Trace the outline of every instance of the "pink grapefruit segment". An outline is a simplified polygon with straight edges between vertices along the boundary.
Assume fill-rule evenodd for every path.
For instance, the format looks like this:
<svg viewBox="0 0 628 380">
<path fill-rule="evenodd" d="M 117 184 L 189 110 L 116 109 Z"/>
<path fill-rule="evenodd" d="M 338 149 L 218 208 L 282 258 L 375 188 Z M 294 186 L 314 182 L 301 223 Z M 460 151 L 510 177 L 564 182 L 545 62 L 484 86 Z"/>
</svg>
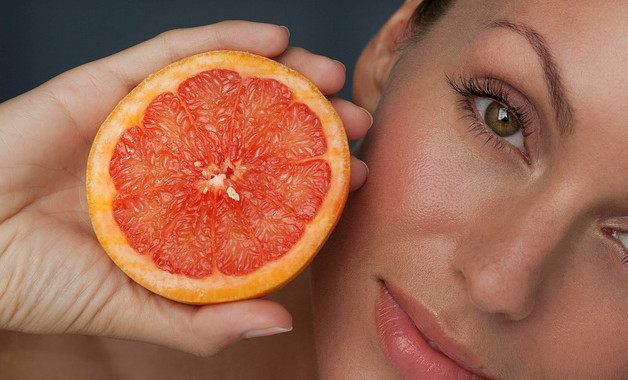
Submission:
<svg viewBox="0 0 628 380">
<path fill-rule="evenodd" d="M 296 276 L 311 260 L 335 225 L 346 199 L 349 181 L 349 153 L 342 123 L 326 98 L 301 75 L 271 60 L 243 52 L 217 51 L 191 57 L 175 63 L 148 78 L 120 102 L 101 128 L 94 142 L 88 165 L 88 201 L 93 225 L 100 242 L 117 265 L 136 281 L 150 290 L 175 300 L 191 303 L 221 302 L 258 296 L 270 292 Z"/>
</svg>

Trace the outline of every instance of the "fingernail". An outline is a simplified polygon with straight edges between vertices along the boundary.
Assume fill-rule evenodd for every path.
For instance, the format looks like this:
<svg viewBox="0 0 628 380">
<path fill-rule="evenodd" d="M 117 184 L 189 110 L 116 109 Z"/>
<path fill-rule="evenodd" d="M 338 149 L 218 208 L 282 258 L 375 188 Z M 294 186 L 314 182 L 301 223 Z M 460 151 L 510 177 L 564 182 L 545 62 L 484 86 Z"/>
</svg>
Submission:
<svg viewBox="0 0 628 380">
<path fill-rule="evenodd" d="M 280 25 L 280 27 L 284 28 L 286 31 L 288 35 L 289 37 L 290 35 L 290 31 L 288 27 L 283 25 Z"/>
<path fill-rule="evenodd" d="M 292 331 L 292 327 L 288 328 L 274 327 L 270 327 L 272 328 L 250 330 L 244 333 L 242 336 L 245 339 L 249 339 L 254 338 L 274 335 L 278 334 Z"/>
<path fill-rule="evenodd" d="M 341 64 L 343 68 L 346 72 L 346 68 L 345 64 L 339 61 L 334 59 L 334 61 L 340 64 L 340 66 Z"/>
<path fill-rule="evenodd" d="M 363 161 L 359 159 L 360 163 L 361 162 L 365 169 L 367 174 L 367 178 L 370 173 L 370 170 L 367 164 Z"/>
<path fill-rule="evenodd" d="M 372 127 L 374 120 L 373 116 L 369 111 L 362 107 L 359 107 L 365 112 L 366 112 L 370 119 L 370 122 L 369 129 Z"/>
</svg>

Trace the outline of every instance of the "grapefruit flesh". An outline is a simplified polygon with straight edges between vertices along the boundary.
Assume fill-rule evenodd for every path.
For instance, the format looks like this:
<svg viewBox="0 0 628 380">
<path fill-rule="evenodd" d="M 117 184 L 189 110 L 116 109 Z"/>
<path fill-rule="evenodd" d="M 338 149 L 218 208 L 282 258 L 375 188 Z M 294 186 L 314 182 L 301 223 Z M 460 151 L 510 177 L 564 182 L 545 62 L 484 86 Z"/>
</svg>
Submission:
<svg viewBox="0 0 628 380">
<path fill-rule="evenodd" d="M 190 303 L 222 302 L 263 295 L 281 286 L 299 273 L 311 260 L 335 225 L 346 199 L 349 180 L 349 153 L 342 123 L 326 98 L 301 75 L 273 61 L 247 53 L 227 51 L 217 51 L 191 57 L 170 65 L 147 79 L 122 100 L 102 126 L 93 144 L 88 165 L 88 202 L 93 225 L 101 244 L 117 265 L 133 279 L 150 290 L 174 300 Z"/>
</svg>

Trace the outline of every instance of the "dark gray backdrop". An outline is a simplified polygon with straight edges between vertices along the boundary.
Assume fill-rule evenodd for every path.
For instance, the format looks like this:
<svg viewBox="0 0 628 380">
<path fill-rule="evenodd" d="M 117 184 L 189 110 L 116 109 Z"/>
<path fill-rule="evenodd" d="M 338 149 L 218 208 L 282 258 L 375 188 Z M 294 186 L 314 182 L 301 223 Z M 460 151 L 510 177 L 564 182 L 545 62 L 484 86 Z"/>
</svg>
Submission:
<svg viewBox="0 0 628 380">
<path fill-rule="evenodd" d="M 354 63 L 363 47 L 392 13 L 404 0 L 319 0 L 315 1 L 295 0 L 189 0 L 171 1 L 127 0 L 91 1 L 67 0 L 63 1 L 45 0 L 18 1 L 0 0 L 0 102 L 29 90 L 62 72 L 79 65 L 114 53 L 170 29 L 203 25 L 227 19 L 242 19 L 287 25 L 291 31 L 291 44 L 304 47 L 313 52 L 326 55 L 344 62 L 348 70 L 348 83 L 340 94 L 350 99 L 350 83 Z"/>
</svg>

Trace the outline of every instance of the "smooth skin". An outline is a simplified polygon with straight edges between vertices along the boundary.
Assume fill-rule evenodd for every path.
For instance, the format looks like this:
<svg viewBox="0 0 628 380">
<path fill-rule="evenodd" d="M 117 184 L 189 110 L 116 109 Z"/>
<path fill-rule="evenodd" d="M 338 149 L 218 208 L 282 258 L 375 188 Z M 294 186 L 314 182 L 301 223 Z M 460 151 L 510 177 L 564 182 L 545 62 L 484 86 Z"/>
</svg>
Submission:
<svg viewBox="0 0 628 380">
<path fill-rule="evenodd" d="M 628 5 L 620 1 L 459 1 L 425 38 L 401 54 L 397 44 L 402 38 L 403 26 L 419 1 L 410 0 L 396 13 L 366 49 L 355 69 L 354 98 L 357 104 L 375 113 L 375 120 L 360 154 L 370 168 L 368 182 L 351 196 L 340 226 L 313 265 L 313 296 L 318 375 L 312 365 L 309 325 L 307 273 L 273 296 L 291 310 L 302 311 L 294 320 L 304 323 L 289 334 L 249 341 L 203 361 L 152 345 L 69 336 L 49 338 L 20 336 L 10 339 L 24 368 L 35 362 L 81 373 L 97 367 L 103 378 L 146 375 L 167 378 L 183 373 L 188 377 L 251 378 L 401 379 L 379 342 L 375 312 L 379 290 L 384 283 L 426 309 L 443 330 L 481 362 L 481 370 L 495 379 L 625 379 L 628 375 L 628 266 L 623 262 L 628 252 L 611 231 L 628 231 L 628 160 L 625 147 L 628 136 L 624 114 L 627 81 L 628 40 L 625 23 Z M 528 102 L 535 131 L 526 139 L 525 154 L 504 144 L 499 149 L 469 127 L 469 116 L 460 106 L 461 97 L 444 79 L 460 72 L 481 77 L 492 76 L 507 84 L 511 101 Z M 562 133 L 540 58 L 526 36 L 506 26 L 486 28 L 497 19 L 528 26 L 541 35 L 550 51 L 573 115 L 568 133 Z M 67 347 L 90 347 L 95 355 L 89 357 Z M 248 366 L 259 371 L 243 371 Z"/>
<path fill-rule="evenodd" d="M 406 311 L 421 310 L 453 340 L 479 361 L 478 372 L 497 379 L 628 379 L 628 238 L 628 123 L 625 117 L 628 63 L 627 2 L 617 1 L 458 1 L 451 10 L 427 35 L 400 55 L 394 48 L 400 21 L 407 18 L 416 1 L 399 12 L 366 50 L 356 68 L 355 100 L 375 113 L 375 123 L 363 145 L 363 157 L 371 170 L 366 185 L 352 196 L 334 237 L 314 263 L 313 286 L 318 361 L 322 379 L 396 379 L 402 376 L 382 348 L 375 311 L 382 284 L 411 300 Z M 472 118 L 481 119 L 474 96 L 462 96 L 449 85 L 447 77 L 459 82 L 461 77 L 495 78 L 501 82 L 510 104 L 528 107 L 526 119 L 533 131 L 525 140 L 525 149 L 487 139 L 488 132 L 471 127 Z M 554 72 L 540 55 L 538 36 L 551 54 Z M 460 103 L 471 98 L 474 117 Z M 552 88 L 563 97 L 557 100 Z"/>
<path fill-rule="evenodd" d="M 0 188 L 0 329 L 38 334 L 77 334 L 120 338 L 158 344 L 202 356 L 212 355 L 239 340 L 285 332 L 292 329 L 292 318 L 289 312 L 277 302 L 262 299 L 200 307 L 179 304 L 154 295 L 129 280 L 109 259 L 97 242 L 89 221 L 85 192 L 85 166 L 91 142 L 98 128 L 120 99 L 149 74 L 176 60 L 193 54 L 215 49 L 243 50 L 274 58 L 302 73 L 316 84 L 323 93 L 330 96 L 345 125 L 349 139 L 361 138 L 372 123 L 369 113 L 349 102 L 332 96 L 345 84 L 345 68 L 340 62 L 288 46 L 289 34 L 287 28 L 266 24 L 232 21 L 204 27 L 166 32 L 153 39 L 114 55 L 73 69 L 33 90 L 0 105 Z M 353 157 L 351 189 L 356 189 L 365 181 L 367 169 L 363 163 Z M 12 336 L 6 335 L 1 350 L 3 359 L 10 358 Z"/>
</svg>

